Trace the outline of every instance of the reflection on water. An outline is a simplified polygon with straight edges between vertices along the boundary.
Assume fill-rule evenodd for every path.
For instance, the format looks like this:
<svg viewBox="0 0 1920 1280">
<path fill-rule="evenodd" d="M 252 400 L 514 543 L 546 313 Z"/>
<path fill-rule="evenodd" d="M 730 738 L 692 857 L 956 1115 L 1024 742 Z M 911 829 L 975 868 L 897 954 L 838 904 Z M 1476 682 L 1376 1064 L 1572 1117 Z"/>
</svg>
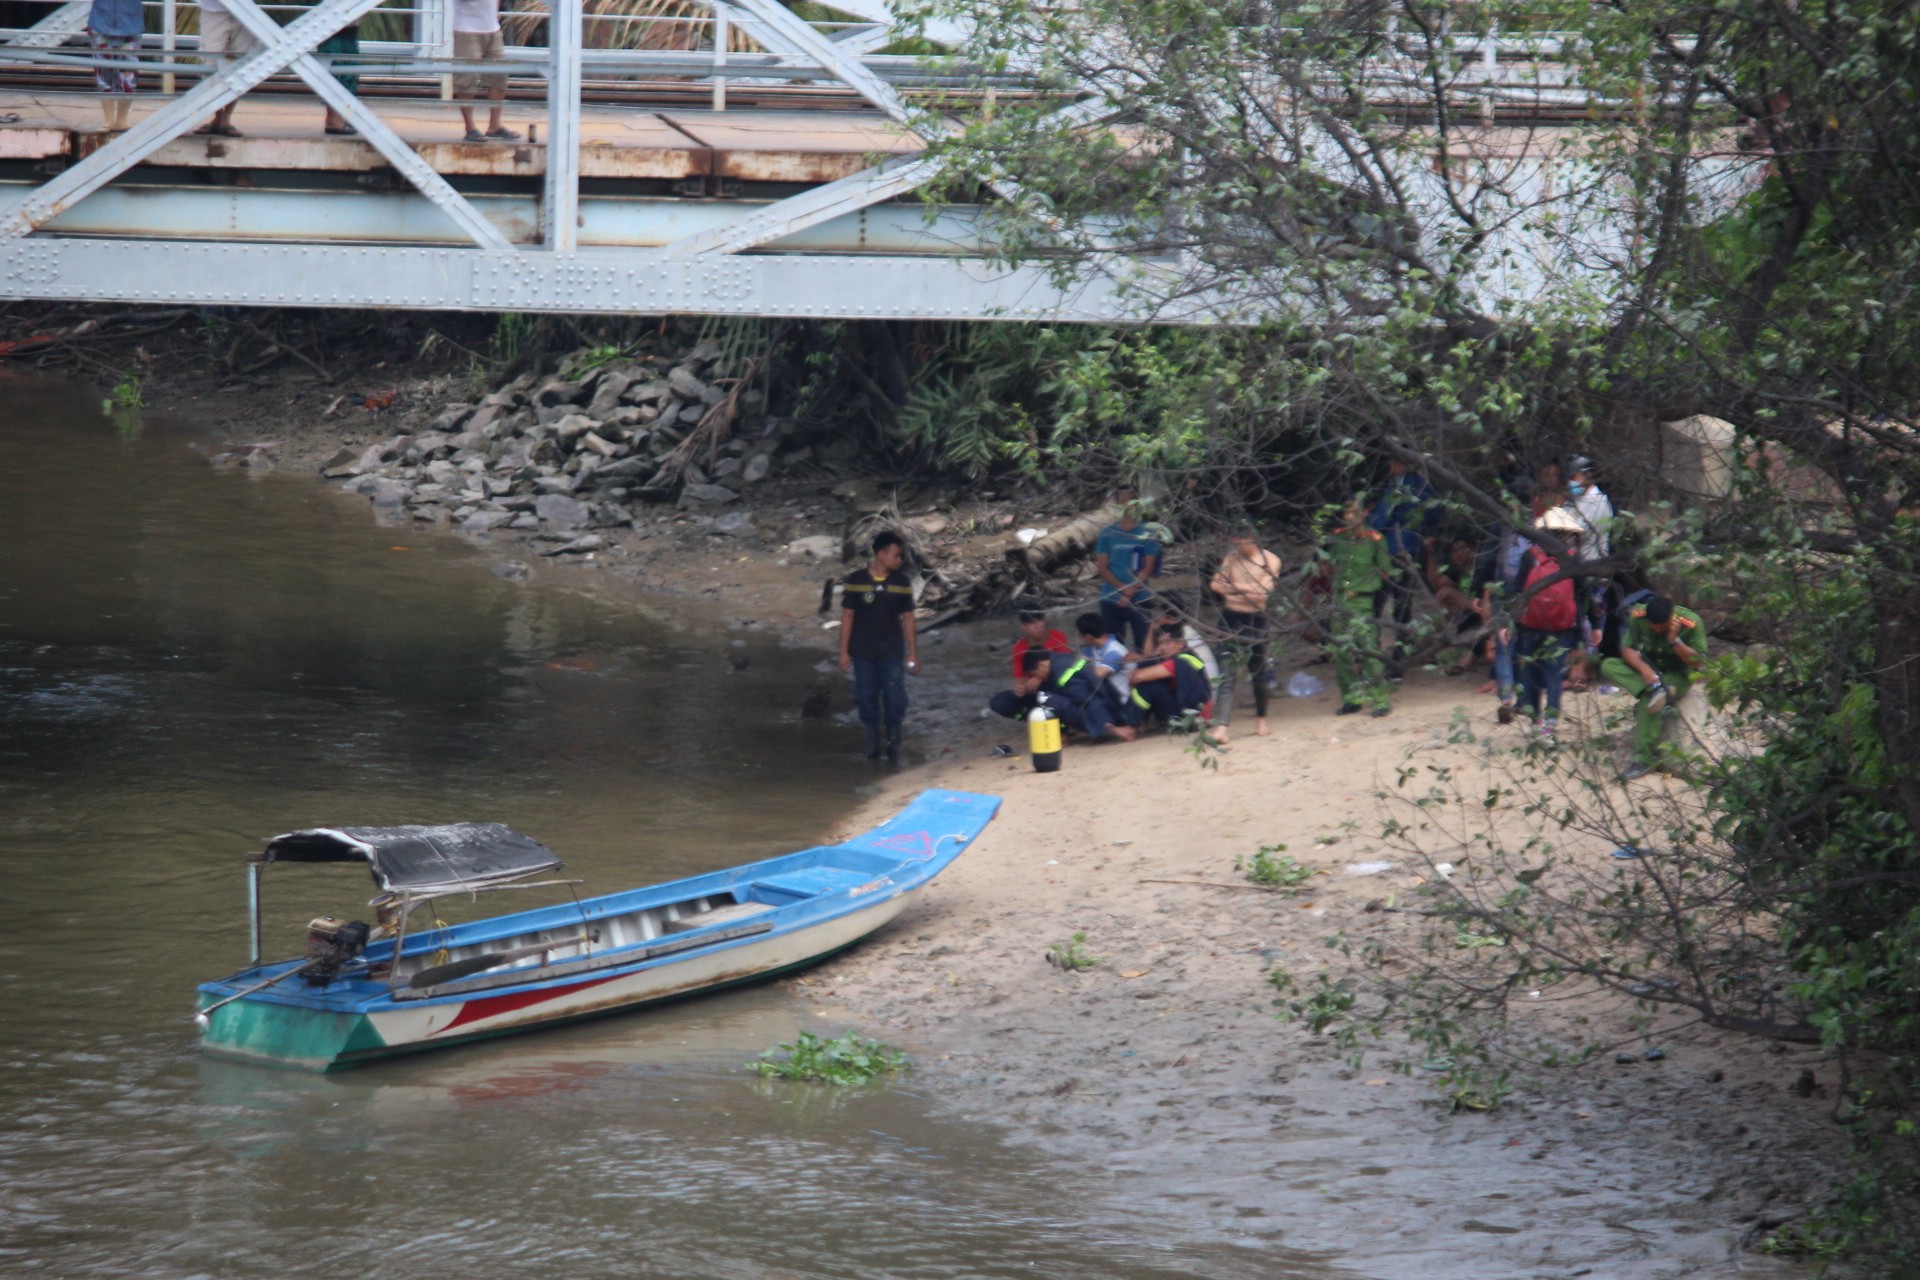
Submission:
<svg viewBox="0 0 1920 1280">
<path fill-rule="evenodd" d="M 123 436 L 77 390 L 15 382 L 0 385 L 0 812 L 6 889 L 0 907 L 0 1274 L 241 1277 L 344 1273 L 373 1277 L 626 1276 L 749 1277 L 1274 1275 L 1275 1257 L 1200 1246 L 1101 1207 L 1099 1179 L 1036 1166 L 981 1135 L 937 1124 L 910 1091 L 841 1099 L 753 1082 L 737 1064 L 798 1027 L 777 988 L 324 1078 L 200 1060 L 187 1022 L 193 983 L 236 967 L 243 950 L 241 856 L 275 832 L 316 824 L 499 819 L 542 838 L 602 892 L 798 847 L 820 833 L 868 777 L 845 730 L 794 715 L 814 658 L 757 641 L 736 673 L 727 637 L 662 607 L 615 604 L 543 583 L 505 583 L 454 538 L 374 526 L 347 501 L 301 478 L 215 474 L 188 450 L 186 428 L 161 422 Z M 370 890 L 334 868 L 276 868 L 270 879 L 270 950 L 291 952 L 299 922 L 316 910 L 353 910 Z"/>
</svg>

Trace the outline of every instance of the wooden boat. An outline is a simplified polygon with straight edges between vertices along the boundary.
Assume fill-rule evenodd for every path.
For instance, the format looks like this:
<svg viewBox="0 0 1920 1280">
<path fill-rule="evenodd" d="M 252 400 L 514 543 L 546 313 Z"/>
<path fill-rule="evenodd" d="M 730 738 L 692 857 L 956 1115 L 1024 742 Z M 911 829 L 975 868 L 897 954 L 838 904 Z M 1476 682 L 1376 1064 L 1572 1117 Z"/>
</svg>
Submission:
<svg viewBox="0 0 1920 1280">
<path fill-rule="evenodd" d="M 210 1053 L 270 1064 L 326 1070 L 595 1017 L 754 980 L 812 964 L 860 940 L 898 915 L 908 899 L 975 839 L 1000 807 L 998 797 L 936 789 L 923 792 L 886 825 L 853 840 L 655 886 L 446 926 L 408 929 L 409 916 L 438 897 L 579 883 L 545 878 L 563 865 L 544 845 L 498 824 L 315 829 L 278 836 L 249 859 L 251 966 L 198 988 L 202 1045 Z M 377 885 L 376 926 L 321 917 L 310 926 L 306 956 L 263 964 L 260 960 L 260 872 L 275 862 L 363 862 Z"/>
</svg>

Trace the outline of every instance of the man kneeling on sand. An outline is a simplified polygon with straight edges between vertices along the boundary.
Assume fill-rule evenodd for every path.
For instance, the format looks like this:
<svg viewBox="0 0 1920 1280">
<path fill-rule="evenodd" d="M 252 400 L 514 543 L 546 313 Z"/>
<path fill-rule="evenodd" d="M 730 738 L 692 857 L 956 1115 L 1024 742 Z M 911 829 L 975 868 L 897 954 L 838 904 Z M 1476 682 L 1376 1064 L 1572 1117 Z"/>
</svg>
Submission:
<svg viewBox="0 0 1920 1280">
<path fill-rule="evenodd" d="M 1056 714 L 1064 725 L 1083 733 L 1096 741 L 1108 738 L 1131 742 L 1137 735 L 1135 729 L 1115 722 L 1092 663 L 1077 655 L 1056 655 L 1046 650 L 1028 651 L 1022 659 L 1026 675 L 1038 679 L 1037 700 Z"/>
<path fill-rule="evenodd" d="M 1156 716 L 1165 724 L 1172 726 L 1195 714 L 1211 722 L 1213 693 L 1205 662 L 1189 645 L 1181 626 L 1155 628 L 1153 640 L 1155 652 L 1151 660 L 1140 662 L 1131 675 L 1131 694 L 1134 705 L 1141 710 L 1143 723 L 1146 716 Z"/>
<path fill-rule="evenodd" d="M 1107 700 L 1112 718 L 1119 723 L 1132 727 L 1144 721 L 1144 701 L 1136 705 L 1131 696 L 1129 655 L 1124 645 L 1110 632 L 1101 614 L 1088 613 L 1079 616 L 1076 625 L 1081 643 L 1080 653 L 1092 663 L 1096 678 L 1101 681 L 1103 695 Z"/>
</svg>

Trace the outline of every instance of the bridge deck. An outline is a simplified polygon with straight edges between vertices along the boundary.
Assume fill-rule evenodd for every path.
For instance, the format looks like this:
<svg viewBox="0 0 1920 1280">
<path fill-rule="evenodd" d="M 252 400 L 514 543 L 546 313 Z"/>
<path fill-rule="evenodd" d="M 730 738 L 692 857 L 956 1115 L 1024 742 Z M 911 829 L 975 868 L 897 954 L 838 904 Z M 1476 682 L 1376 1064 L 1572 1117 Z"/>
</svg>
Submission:
<svg viewBox="0 0 1920 1280">
<path fill-rule="evenodd" d="M 582 106 L 579 172 L 582 179 L 679 182 L 700 177 L 747 184 L 818 185 L 859 172 L 882 158 L 916 152 L 922 143 L 875 111 L 666 111 L 588 104 Z M 173 139 L 148 159 L 148 167 L 362 174 L 390 167 L 384 157 L 359 138 L 328 136 L 321 129 L 321 104 L 310 98 L 275 94 L 243 98 L 234 120 L 245 136 L 228 138 L 191 134 Z M 542 177 L 547 170 L 545 141 L 467 143 L 454 105 L 421 100 L 370 98 L 369 105 L 438 172 L 447 177 Z M 96 96 L 0 91 L 0 119 L 16 115 L 17 121 L 0 126 L 0 161 L 56 161 L 83 158 L 107 141 Z M 546 135 L 545 113 L 539 105 L 508 103 L 507 124 L 522 134 Z M 144 103 L 134 110 L 135 123 L 149 108 Z"/>
</svg>

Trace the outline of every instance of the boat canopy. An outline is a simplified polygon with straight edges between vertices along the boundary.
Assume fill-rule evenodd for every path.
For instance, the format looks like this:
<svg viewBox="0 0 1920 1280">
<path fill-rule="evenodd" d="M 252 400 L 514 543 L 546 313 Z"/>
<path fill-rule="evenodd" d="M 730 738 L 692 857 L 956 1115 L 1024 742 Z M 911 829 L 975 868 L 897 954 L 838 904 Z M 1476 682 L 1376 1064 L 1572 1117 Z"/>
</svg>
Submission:
<svg viewBox="0 0 1920 1280">
<path fill-rule="evenodd" d="M 376 885 L 386 892 L 425 895 L 461 891 L 499 884 L 562 867 L 562 861 L 542 844 L 497 822 L 374 827 L 315 828 L 273 837 L 257 860 L 267 862 L 367 862 Z"/>
</svg>

